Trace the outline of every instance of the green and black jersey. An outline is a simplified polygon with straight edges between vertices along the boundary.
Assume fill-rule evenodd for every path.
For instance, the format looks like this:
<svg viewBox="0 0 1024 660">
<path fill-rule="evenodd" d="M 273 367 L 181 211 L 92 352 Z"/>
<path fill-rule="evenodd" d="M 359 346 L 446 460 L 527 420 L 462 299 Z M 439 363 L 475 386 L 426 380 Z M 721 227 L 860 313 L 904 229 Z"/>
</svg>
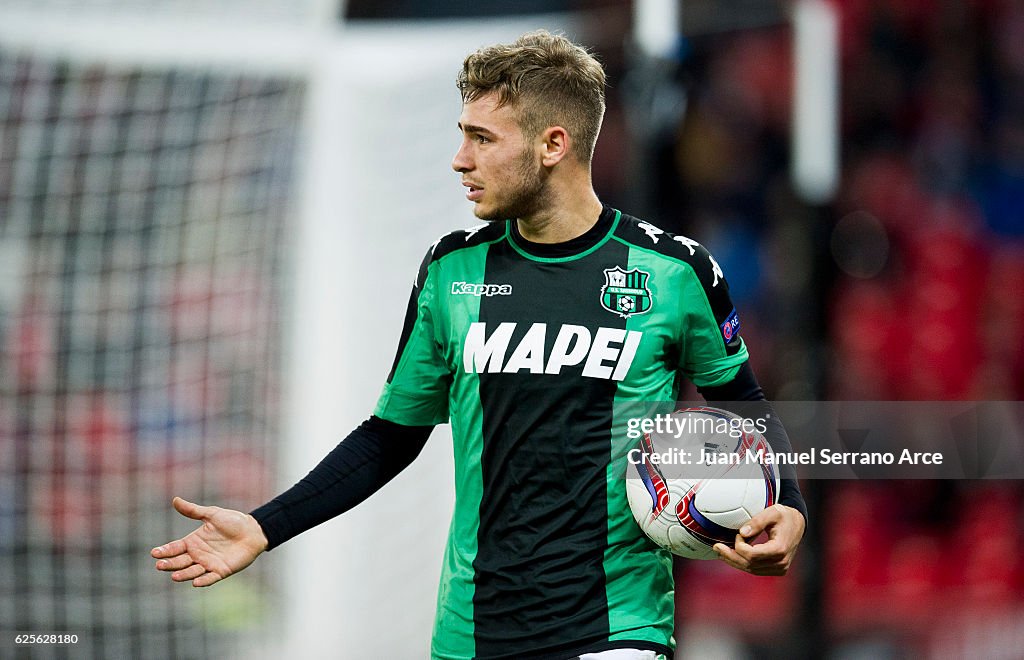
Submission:
<svg viewBox="0 0 1024 660">
<path fill-rule="evenodd" d="M 695 242 L 607 208 L 591 231 L 565 244 L 541 245 L 525 241 L 512 220 L 446 235 L 432 246 L 418 273 L 394 366 L 377 404 L 375 416 L 405 426 L 430 426 L 451 421 L 455 446 L 456 504 L 445 554 L 432 650 L 436 658 L 560 658 L 617 647 L 645 648 L 671 654 L 673 623 L 672 557 L 649 542 L 632 519 L 621 478 L 613 467 L 628 449 L 612 439 L 616 402 L 676 400 L 681 377 L 703 388 L 730 382 L 747 357 L 724 277 L 711 255 Z"/>
</svg>

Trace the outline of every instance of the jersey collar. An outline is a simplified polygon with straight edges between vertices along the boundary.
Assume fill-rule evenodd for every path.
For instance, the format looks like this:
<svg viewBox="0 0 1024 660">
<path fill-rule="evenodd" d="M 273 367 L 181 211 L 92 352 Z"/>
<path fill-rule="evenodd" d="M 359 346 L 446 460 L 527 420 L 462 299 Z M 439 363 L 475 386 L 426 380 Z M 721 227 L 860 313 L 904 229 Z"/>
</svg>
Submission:
<svg viewBox="0 0 1024 660">
<path fill-rule="evenodd" d="M 604 206 L 597 222 L 587 232 L 571 240 L 559 243 L 538 243 L 527 240 L 520 234 L 517 224 L 514 220 L 507 220 L 507 233 L 510 243 L 522 256 L 539 261 L 560 261 L 580 258 L 594 251 L 610 238 L 622 213 L 610 207 Z"/>
</svg>

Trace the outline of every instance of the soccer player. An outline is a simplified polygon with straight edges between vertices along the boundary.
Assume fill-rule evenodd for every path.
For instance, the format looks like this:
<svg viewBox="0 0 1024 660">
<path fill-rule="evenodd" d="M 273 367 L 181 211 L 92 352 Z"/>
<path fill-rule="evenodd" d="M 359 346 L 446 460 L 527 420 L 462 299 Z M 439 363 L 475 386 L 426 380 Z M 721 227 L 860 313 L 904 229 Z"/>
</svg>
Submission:
<svg viewBox="0 0 1024 660">
<path fill-rule="evenodd" d="M 464 105 L 458 124 L 462 142 L 452 162 L 484 227 L 449 233 L 430 247 L 417 273 L 396 358 L 374 412 L 299 483 L 250 514 L 174 499 L 177 511 L 204 524 L 190 534 L 153 550 L 157 568 L 196 586 L 209 586 L 245 568 L 264 552 L 360 503 L 414 460 L 435 425 L 451 421 L 455 448 L 456 504 L 445 557 L 432 650 L 434 658 L 650 659 L 673 653 L 673 588 L 671 556 L 648 540 L 630 516 L 621 469 L 627 448 L 612 439 L 617 403 L 676 400 L 683 376 L 693 382 L 708 401 L 762 401 L 722 271 L 703 246 L 601 204 L 591 184 L 591 160 L 604 112 L 605 72 L 592 55 L 563 37 L 541 31 L 470 54 L 457 78 Z M 752 518 L 734 546 L 716 545 L 720 557 L 735 568 L 764 576 L 786 573 L 805 528 L 805 508 L 792 472 L 782 482 L 780 502 Z M 776 452 L 791 449 L 777 421 L 767 434 Z"/>
</svg>

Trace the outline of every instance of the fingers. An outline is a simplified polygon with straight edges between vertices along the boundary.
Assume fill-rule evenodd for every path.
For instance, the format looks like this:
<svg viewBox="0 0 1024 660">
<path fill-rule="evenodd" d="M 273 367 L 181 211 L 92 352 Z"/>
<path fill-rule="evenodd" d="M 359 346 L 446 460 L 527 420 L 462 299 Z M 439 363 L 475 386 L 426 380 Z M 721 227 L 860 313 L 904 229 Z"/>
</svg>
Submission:
<svg viewBox="0 0 1024 660">
<path fill-rule="evenodd" d="M 739 531 L 740 535 L 747 538 L 752 538 L 758 536 L 770 526 L 780 520 L 782 515 L 780 510 L 773 506 L 759 512 L 750 519 Z"/>
<path fill-rule="evenodd" d="M 780 542 L 773 540 L 754 546 L 750 545 L 742 536 L 737 535 L 734 549 L 720 543 L 713 546 L 714 550 L 724 562 L 739 570 L 761 576 L 784 576 L 788 571 L 790 560 L 789 554 Z"/>
<path fill-rule="evenodd" d="M 713 546 L 713 550 L 718 554 L 720 559 L 731 566 L 742 571 L 749 572 L 750 568 L 748 562 L 742 557 L 736 553 L 733 549 L 722 543 L 718 543 Z"/>
<path fill-rule="evenodd" d="M 755 545 L 749 544 L 743 537 L 738 535 L 734 546 L 735 552 L 753 566 L 767 564 L 776 562 L 784 558 L 787 550 L 781 542 L 775 539 L 771 539 L 763 543 Z"/>
<path fill-rule="evenodd" d="M 221 580 L 222 576 L 216 573 L 208 571 L 202 564 L 196 563 L 187 553 L 172 558 L 159 560 L 156 564 L 156 569 L 167 572 L 174 571 L 170 577 L 176 582 L 192 581 L 193 586 L 200 587 L 209 586 Z"/>
<path fill-rule="evenodd" d="M 743 557 L 734 550 L 723 544 L 716 544 L 713 549 L 718 553 L 720 559 L 734 568 L 757 576 L 783 576 L 787 574 L 790 563 L 784 558 L 773 562 L 761 563 L 753 563 Z"/>
<path fill-rule="evenodd" d="M 202 575 L 192 580 L 192 585 L 195 587 L 207 587 L 221 580 L 221 576 L 215 573 L 207 572 Z"/>
<path fill-rule="evenodd" d="M 714 549 L 721 559 L 735 568 L 757 575 L 785 575 L 788 571 L 797 547 L 803 534 L 803 517 L 798 511 L 782 505 L 777 504 L 757 514 L 740 529 L 735 540 L 733 549 L 724 544 L 715 544 Z M 767 531 L 768 537 L 763 543 L 750 543 Z"/>
<path fill-rule="evenodd" d="M 753 545 L 740 535 L 736 533 L 736 540 L 733 546 L 738 555 L 747 561 L 755 563 L 773 559 L 782 558 L 785 554 L 785 547 L 779 539 L 770 538 L 764 542 Z"/>
<path fill-rule="evenodd" d="M 180 539 L 152 549 L 150 554 L 155 558 L 168 558 L 177 556 L 186 553 L 186 545 L 184 541 Z"/>
<path fill-rule="evenodd" d="M 202 506 L 188 501 L 180 497 L 176 497 L 172 500 L 172 504 L 177 511 L 185 516 L 195 520 L 204 520 L 213 514 L 215 507 Z"/>
<path fill-rule="evenodd" d="M 186 568 L 172 573 L 171 578 L 177 582 L 183 582 L 192 580 L 204 574 L 207 570 L 200 564 L 192 564 Z"/>
<path fill-rule="evenodd" d="M 183 554 L 167 559 L 162 559 L 156 562 L 156 569 L 163 571 L 175 571 L 187 568 L 188 567 L 193 564 L 193 559 L 187 554 Z"/>
</svg>

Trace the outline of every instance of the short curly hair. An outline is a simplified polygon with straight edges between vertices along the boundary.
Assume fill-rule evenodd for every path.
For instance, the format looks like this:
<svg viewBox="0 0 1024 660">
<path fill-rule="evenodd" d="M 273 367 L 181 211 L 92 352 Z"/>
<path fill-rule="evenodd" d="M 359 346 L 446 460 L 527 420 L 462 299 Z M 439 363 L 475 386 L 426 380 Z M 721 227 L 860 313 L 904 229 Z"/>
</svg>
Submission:
<svg viewBox="0 0 1024 660">
<path fill-rule="evenodd" d="M 525 34 L 513 43 L 485 47 L 467 56 L 456 81 L 464 103 L 472 102 L 492 92 L 497 94 L 498 107 L 508 105 L 517 111 L 520 126 L 526 136 L 531 138 L 550 126 L 559 125 L 566 129 L 573 140 L 573 151 L 580 161 L 590 165 L 605 110 L 606 73 L 599 61 L 585 49 L 561 35 L 540 30 Z"/>
</svg>

